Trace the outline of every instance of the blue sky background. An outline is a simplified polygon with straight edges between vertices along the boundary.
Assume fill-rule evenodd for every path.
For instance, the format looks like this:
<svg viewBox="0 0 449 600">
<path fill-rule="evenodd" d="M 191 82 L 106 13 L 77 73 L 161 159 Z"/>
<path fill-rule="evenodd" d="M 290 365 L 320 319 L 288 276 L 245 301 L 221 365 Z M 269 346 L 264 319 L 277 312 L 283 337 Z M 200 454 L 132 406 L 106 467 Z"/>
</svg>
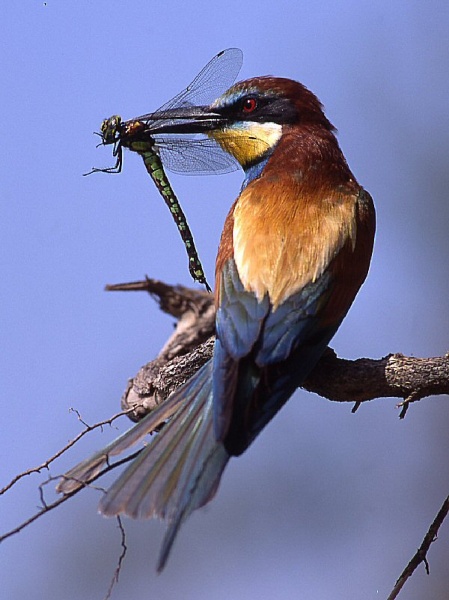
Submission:
<svg viewBox="0 0 449 600">
<path fill-rule="evenodd" d="M 449 350 L 448 284 L 449 224 L 449 5 L 446 0 L 412 1 L 197 2 L 27 1 L 3 3 L 1 12 L 0 97 L 3 149 L 0 165 L 1 391 L 0 482 L 52 455 L 81 429 L 69 407 L 75 407 L 90 424 L 116 413 L 127 379 L 158 352 L 174 325 L 145 294 L 105 294 L 104 284 L 140 279 L 146 274 L 168 282 L 190 284 L 184 251 L 170 216 L 138 158 L 128 153 L 121 176 L 80 176 L 92 167 L 113 164 L 109 149 L 97 149 L 94 135 L 104 117 L 117 113 L 128 119 L 156 108 L 184 87 L 215 53 L 232 45 L 242 48 L 245 61 L 239 78 L 271 74 L 299 79 L 319 96 L 331 121 L 338 127 L 340 143 L 357 178 L 374 196 L 378 214 L 378 232 L 370 276 L 332 345 L 342 357 L 380 357 L 394 351 L 419 356 L 441 355 Z M 215 502 L 193 516 L 182 531 L 166 570 L 160 577 L 153 572 L 164 526 L 155 522 L 126 522 L 129 551 L 113 599 L 241 599 L 376 600 L 386 598 L 398 575 L 417 548 L 449 489 L 447 461 L 449 413 L 447 396 L 414 405 L 401 423 L 393 400 L 373 401 L 352 415 L 349 408 L 299 391 L 243 457 L 230 463 Z M 104 596 L 120 552 L 120 537 L 115 522 L 96 515 L 98 492 L 87 491 L 1 545 L 0 588 L 4 598 L 101 600 Z M 242 180 L 241 172 L 219 177 L 170 177 L 186 212 L 210 281 L 221 227 Z M 447 600 L 449 585 L 449 523 L 445 523 L 429 555 L 430 577 L 421 566 L 400 597 L 406 600 Z M 0 525 L 3 532 L 33 513 L 39 503 L 37 486 L 44 476 L 31 476 L 0 500 Z M 55 475 L 109 441 L 118 432 L 109 429 L 78 446 L 51 471 Z"/>
</svg>

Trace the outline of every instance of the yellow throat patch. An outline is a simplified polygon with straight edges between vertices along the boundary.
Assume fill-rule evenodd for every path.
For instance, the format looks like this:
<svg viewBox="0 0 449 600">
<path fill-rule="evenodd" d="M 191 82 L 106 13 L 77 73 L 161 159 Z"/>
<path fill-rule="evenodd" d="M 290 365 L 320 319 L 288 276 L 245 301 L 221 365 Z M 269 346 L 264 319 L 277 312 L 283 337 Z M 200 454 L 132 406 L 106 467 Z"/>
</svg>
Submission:
<svg viewBox="0 0 449 600">
<path fill-rule="evenodd" d="M 256 161 L 278 142 L 282 134 L 282 125 L 275 123 L 265 123 L 249 122 L 217 130 L 211 131 L 208 135 L 217 141 L 218 144 L 227 152 L 236 158 L 236 159 L 243 167 L 246 165 Z"/>
</svg>

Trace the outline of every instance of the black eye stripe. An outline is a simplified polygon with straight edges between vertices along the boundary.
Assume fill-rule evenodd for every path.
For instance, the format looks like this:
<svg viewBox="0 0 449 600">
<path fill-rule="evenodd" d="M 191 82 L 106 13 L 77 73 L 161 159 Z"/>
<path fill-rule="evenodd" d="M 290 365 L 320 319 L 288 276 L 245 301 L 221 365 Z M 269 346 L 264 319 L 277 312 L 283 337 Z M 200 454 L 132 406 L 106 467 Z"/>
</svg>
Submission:
<svg viewBox="0 0 449 600">
<path fill-rule="evenodd" d="M 223 106 L 219 109 L 223 116 L 232 120 L 243 120 L 263 122 L 271 121 L 279 124 L 295 122 L 298 118 L 297 110 L 294 104 L 289 99 L 269 94 L 258 94 L 248 90 L 246 93 L 228 104 Z"/>
</svg>

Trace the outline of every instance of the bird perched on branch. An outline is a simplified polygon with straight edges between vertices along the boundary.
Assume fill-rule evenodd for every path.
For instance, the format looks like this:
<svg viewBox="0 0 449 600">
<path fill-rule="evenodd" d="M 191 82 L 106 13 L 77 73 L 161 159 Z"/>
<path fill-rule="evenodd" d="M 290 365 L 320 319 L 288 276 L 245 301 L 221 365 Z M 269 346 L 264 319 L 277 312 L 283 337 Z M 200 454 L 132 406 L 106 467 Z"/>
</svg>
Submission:
<svg viewBox="0 0 449 600">
<path fill-rule="evenodd" d="M 215 283 L 216 337 L 213 358 L 158 408 L 105 449 L 68 472 L 57 488 L 67 494 L 91 479 L 111 456 L 116 455 L 168 420 L 162 428 L 101 499 L 100 510 L 104 515 L 126 514 L 135 518 L 160 517 L 169 523 L 157 567 L 162 570 L 180 525 L 192 511 L 207 503 L 214 496 L 229 458 L 242 453 L 307 377 L 342 322 L 368 272 L 375 231 L 375 214 L 371 196 L 357 183 L 339 147 L 334 130 L 315 95 L 304 86 L 292 80 L 268 76 L 253 78 L 236 84 L 209 106 L 178 107 L 159 117 L 158 128 L 149 133 L 205 134 L 216 140 L 223 150 L 236 158 L 246 174 L 241 192 L 226 218 L 217 255 Z"/>
</svg>

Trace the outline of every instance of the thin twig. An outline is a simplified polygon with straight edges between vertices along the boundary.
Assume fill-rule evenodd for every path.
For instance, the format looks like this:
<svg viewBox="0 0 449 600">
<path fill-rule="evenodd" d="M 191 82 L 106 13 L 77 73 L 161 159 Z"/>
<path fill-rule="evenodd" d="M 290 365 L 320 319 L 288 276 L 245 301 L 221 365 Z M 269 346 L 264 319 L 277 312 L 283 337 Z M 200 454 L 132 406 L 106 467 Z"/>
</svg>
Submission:
<svg viewBox="0 0 449 600">
<path fill-rule="evenodd" d="M 395 600 L 407 580 L 421 563 L 424 562 L 427 574 L 429 574 L 429 566 L 427 560 L 427 553 L 431 545 L 437 538 L 438 531 L 449 511 L 449 495 L 443 503 L 443 504 L 425 536 L 421 545 L 404 570 L 396 582 L 394 588 L 386 600 Z"/>
<path fill-rule="evenodd" d="M 82 420 L 79 412 L 75 409 L 71 408 L 70 411 L 76 413 L 79 420 L 86 428 L 82 431 L 65 446 L 40 465 L 29 469 L 17 475 L 5 486 L 0 491 L 0 496 L 10 489 L 20 480 L 24 477 L 34 473 L 39 473 L 44 469 L 48 469 L 50 464 L 53 462 L 79 441 L 84 435 L 98 428 L 101 428 L 106 425 L 112 425 L 113 421 L 120 417 L 129 414 L 130 410 L 121 411 L 110 418 L 90 426 Z"/>
<path fill-rule="evenodd" d="M 86 487 L 93 487 L 91 484 L 96 480 L 108 472 L 134 459 L 140 453 L 141 449 L 113 463 L 109 464 L 89 481 L 89 483 L 79 482 L 83 484 L 71 492 L 63 495 L 52 503 L 47 504 L 43 497 L 43 487 L 52 481 L 60 479 L 60 475 L 50 477 L 39 486 L 39 490 L 42 506 L 40 510 L 17 526 L 11 530 L 1 535 L 0 536 L 0 543 L 19 532 L 45 514 L 56 508 L 70 498 Z"/>
<path fill-rule="evenodd" d="M 126 537 L 126 533 L 120 516 L 118 515 L 116 518 L 118 523 L 118 527 L 121 533 L 121 546 L 122 550 L 113 576 L 111 582 L 104 600 L 109 600 L 111 596 L 113 589 L 118 582 L 123 562 L 127 553 Z"/>
</svg>

